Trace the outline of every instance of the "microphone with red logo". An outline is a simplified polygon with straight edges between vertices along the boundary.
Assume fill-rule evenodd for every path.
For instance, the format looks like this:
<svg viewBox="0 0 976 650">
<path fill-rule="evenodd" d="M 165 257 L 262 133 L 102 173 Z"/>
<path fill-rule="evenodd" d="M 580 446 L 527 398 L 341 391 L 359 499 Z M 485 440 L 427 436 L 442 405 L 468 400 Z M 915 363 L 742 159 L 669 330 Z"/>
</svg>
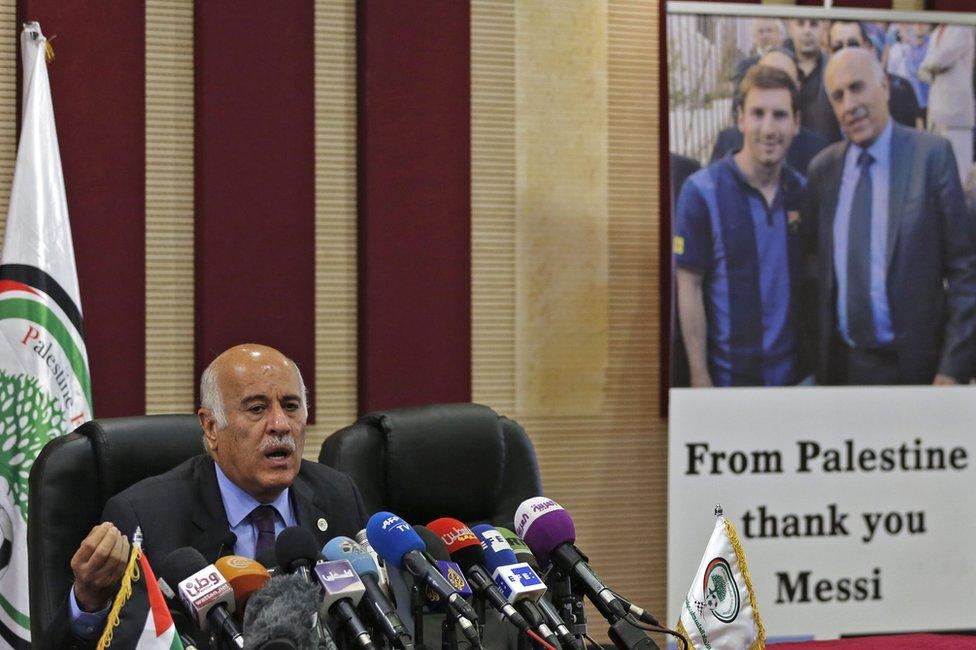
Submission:
<svg viewBox="0 0 976 650">
<path fill-rule="evenodd" d="M 478 537 L 462 522 L 456 519 L 444 517 L 433 521 L 428 524 L 429 529 L 440 536 L 452 558 L 463 570 L 477 595 L 490 603 L 493 608 L 525 634 L 531 628 L 526 620 L 505 598 L 484 567 L 485 555 Z"/>
<path fill-rule="evenodd" d="M 240 630 L 230 615 L 237 609 L 233 590 L 224 577 L 213 564 L 209 564 L 199 551 L 189 546 L 173 550 L 165 560 L 160 573 L 167 584 L 171 586 L 178 595 L 187 612 L 204 632 L 212 630 L 214 634 L 240 648 L 244 648 L 244 640 Z"/>
<path fill-rule="evenodd" d="M 234 592 L 236 608 L 243 612 L 250 597 L 263 586 L 270 579 L 270 575 L 263 565 L 249 558 L 235 555 L 219 557 L 215 563 L 217 569 L 227 581 Z"/>
<path fill-rule="evenodd" d="M 446 546 L 438 535 L 425 526 L 420 525 L 413 527 L 424 542 L 428 553 L 434 560 L 435 565 L 441 574 L 466 602 L 473 596 L 473 591 L 465 578 L 460 566 L 452 561 Z M 441 609 L 442 598 L 436 591 L 428 588 L 427 593 L 427 600 L 433 609 Z"/>
<path fill-rule="evenodd" d="M 416 526 L 414 529 L 426 545 L 427 551 L 433 559 L 441 574 L 462 597 L 466 599 L 472 597 L 472 591 L 464 577 L 463 573 L 458 565 L 451 561 L 446 547 L 440 537 L 425 526 Z M 480 647 L 480 632 L 477 625 L 458 613 L 454 608 L 453 604 L 449 602 L 447 608 L 447 613 L 453 617 L 454 622 L 474 647 Z M 439 593 L 429 588 L 426 593 L 429 606 L 433 609 L 437 609 L 441 606 L 442 600 Z"/>
</svg>

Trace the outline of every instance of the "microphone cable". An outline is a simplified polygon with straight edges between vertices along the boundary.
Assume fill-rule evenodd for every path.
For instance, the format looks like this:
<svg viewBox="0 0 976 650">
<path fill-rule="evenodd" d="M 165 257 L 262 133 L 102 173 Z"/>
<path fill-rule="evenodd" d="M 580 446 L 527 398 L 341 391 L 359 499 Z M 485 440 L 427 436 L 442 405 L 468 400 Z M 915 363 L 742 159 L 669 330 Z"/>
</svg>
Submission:
<svg viewBox="0 0 976 650">
<path fill-rule="evenodd" d="M 672 629 L 661 626 L 653 626 L 644 624 L 633 615 L 628 613 L 624 620 L 625 620 L 636 628 L 646 631 L 661 633 L 673 636 L 681 642 L 681 646 L 683 650 L 688 650 L 688 642 L 683 635 Z"/>
<path fill-rule="evenodd" d="M 679 633 L 659 623 L 648 610 L 637 607 L 630 601 L 612 589 L 608 589 L 614 596 L 628 606 L 631 610 L 636 609 L 641 610 L 648 620 L 640 619 L 630 610 L 625 618 L 629 623 L 638 628 L 647 631 L 662 633 L 676 637 L 681 642 L 683 650 L 688 650 L 687 640 Z"/>
<path fill-rule="evenodd" d="M 552 645 L 547 642 L 539 635 L 533 630 L 530 628 L 526 630 L 526 634 L 539 645 L 546 650 L 557 650 Z"/>
</svg>

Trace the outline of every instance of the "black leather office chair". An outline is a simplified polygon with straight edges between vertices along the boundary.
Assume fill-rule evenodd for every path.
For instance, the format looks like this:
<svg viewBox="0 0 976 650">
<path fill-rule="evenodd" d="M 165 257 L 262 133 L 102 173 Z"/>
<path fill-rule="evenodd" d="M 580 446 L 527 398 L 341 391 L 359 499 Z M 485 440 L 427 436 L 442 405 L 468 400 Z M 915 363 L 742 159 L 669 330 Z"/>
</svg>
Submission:
<svg viewBox="0 0 976 650">
<path fill-rule="evenodd" d="M 454 517 L 471 524 L 487 522 L 496 525 L 511 526 L 517 506 L 528 497 L 542 495 L 541 478 L 533 447 L 523 428 L 517 423 L 480 404 L 461 403 L 423 406 L 372 412 L 328 437 L 322 446 L 319 461 L 351 475 L 360 489 L 368 512 L 388 510 L 415 524 L 423 524 L 442 516 Z"/>
<path fill-rule="evenodd" d="M 143 478 L 167 471 L 188 458 L 203 453 L 202 430 L 195 415 L 157 415 L 95 420 L 84 424 L 71 433 L 53 440 L 44 447 L 33 465 L 29 480 L 28 559 L 32 639 L 36 647 L 42 646 L 43 634 L 66 595 L 73 581 L 70 560 L 80 543 L 100 518 L 103 507 L 108 498 Z M 121 531 L 131 537 L 132 531 Z"/>
</svg>

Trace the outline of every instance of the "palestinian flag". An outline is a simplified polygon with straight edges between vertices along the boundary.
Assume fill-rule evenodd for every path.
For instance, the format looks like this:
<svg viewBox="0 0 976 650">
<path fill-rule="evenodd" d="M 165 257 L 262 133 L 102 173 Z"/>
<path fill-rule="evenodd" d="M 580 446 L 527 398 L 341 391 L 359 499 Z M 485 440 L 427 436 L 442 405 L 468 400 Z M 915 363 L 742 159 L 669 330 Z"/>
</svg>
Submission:
<svg viewBox="0 0 976 650">
<path fill-rule="evenodd" d="M 183 650 L 183 646 L 167 605 L 148 560 L 141 548 L 141 533 L 137 528 L 129 561 L 118 592 L 109 613 L 104 632 L 97 646 L 98 650 L 109 648 L 148 650 Z"/>
<path fill-rule="evenodd" d="M 70 431 L 93 417 L 87 353 L 84 343 L 78 284 L 47 66 L 53 54 L 37 23 L 28 23 L 22 31 L 23 88 L 22 125 L 6 223 L 5 237 L 0 267 L 0 536 L 0 644 L 18 649 L 29 648 L 30 633 L 26 537 L 29 472 L 38 453 L 50 439 Z"/>
</svg>

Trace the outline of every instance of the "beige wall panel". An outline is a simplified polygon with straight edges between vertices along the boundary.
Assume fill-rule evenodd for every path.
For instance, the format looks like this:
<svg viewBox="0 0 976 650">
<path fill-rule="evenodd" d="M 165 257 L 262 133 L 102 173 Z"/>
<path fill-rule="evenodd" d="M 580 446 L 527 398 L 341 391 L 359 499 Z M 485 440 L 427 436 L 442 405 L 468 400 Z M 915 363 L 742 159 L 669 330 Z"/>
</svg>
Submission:
<svg viewBox="0 0 976 650">
<path fill-rule="evenodd" d="M 319 0 L 315 7 L 315 124 L 316 159 L 315 166 L 316 228 L 315 297 L 316 423 L 309 427 L 305 453 L 306 458 L 317 459 L 321 443 L 328 434 L 352 422 L 357 417 L 356 182 L 356 109 L 355 4 L 353 0 Z"/>
<path fill-rule="evenodd" d="M 524 412 L 516 399 L 516 340 L 518 328 L 516 279 L 518 266 L 516 192 L 518 139 L 530 135 L 516 129 L 516 0 L 472 0 L 472 277 L 473 398 L 521 422 L 536 445 L 546 494 L 564 505 L 576 521 L 579 545 L 591 556 L 593 565 L 609 583 L 665 620 L 671 619 L 664 610 L 666 575 L 666 426 L 658 414 L 660 316 L 658 230 L 658 132 L 658 3 L 651 0 L 610 0 L 606 4 L 606 144 L 607 351 L 604 398 L 599 412 L 588 416 L 567 412 L 544 417 Z M 600 618 L 592 609 L 589 614 L 594 637 L 605 638 Z M 580 3 L 549 4 L 550 12 L 575 11 Z"/>
<path fill-rule="evenodd" d="M 148 0 L 146 4 L 146 413 L 190 413 L 195 409 L 194 336 L 194 61 L 193 0 Z"/>
<path fill-rule="evenodd" d="M 0 63 L 0 101 L 0 240 L 2 242 L 9 203 L 9 195 L 12 182 L 17 143 L 16 122 L 17 99 L 16 90 L 16 50 L 19 31 L 16 27 L 16 0 L 0 0 Z"/>
<path fill-rule="evenodd" d="M 557 0 L 525 0 L 516 2 L 515 18 L 516 292 L 516 398 L 519 412 L 541 415 L 562 414 L 597 414 L 602 410 L 607 364 L 608 199 L 607 192 L 607 15 L 605 3 L 599 1 L 567 3 Z"/>
</svg>

